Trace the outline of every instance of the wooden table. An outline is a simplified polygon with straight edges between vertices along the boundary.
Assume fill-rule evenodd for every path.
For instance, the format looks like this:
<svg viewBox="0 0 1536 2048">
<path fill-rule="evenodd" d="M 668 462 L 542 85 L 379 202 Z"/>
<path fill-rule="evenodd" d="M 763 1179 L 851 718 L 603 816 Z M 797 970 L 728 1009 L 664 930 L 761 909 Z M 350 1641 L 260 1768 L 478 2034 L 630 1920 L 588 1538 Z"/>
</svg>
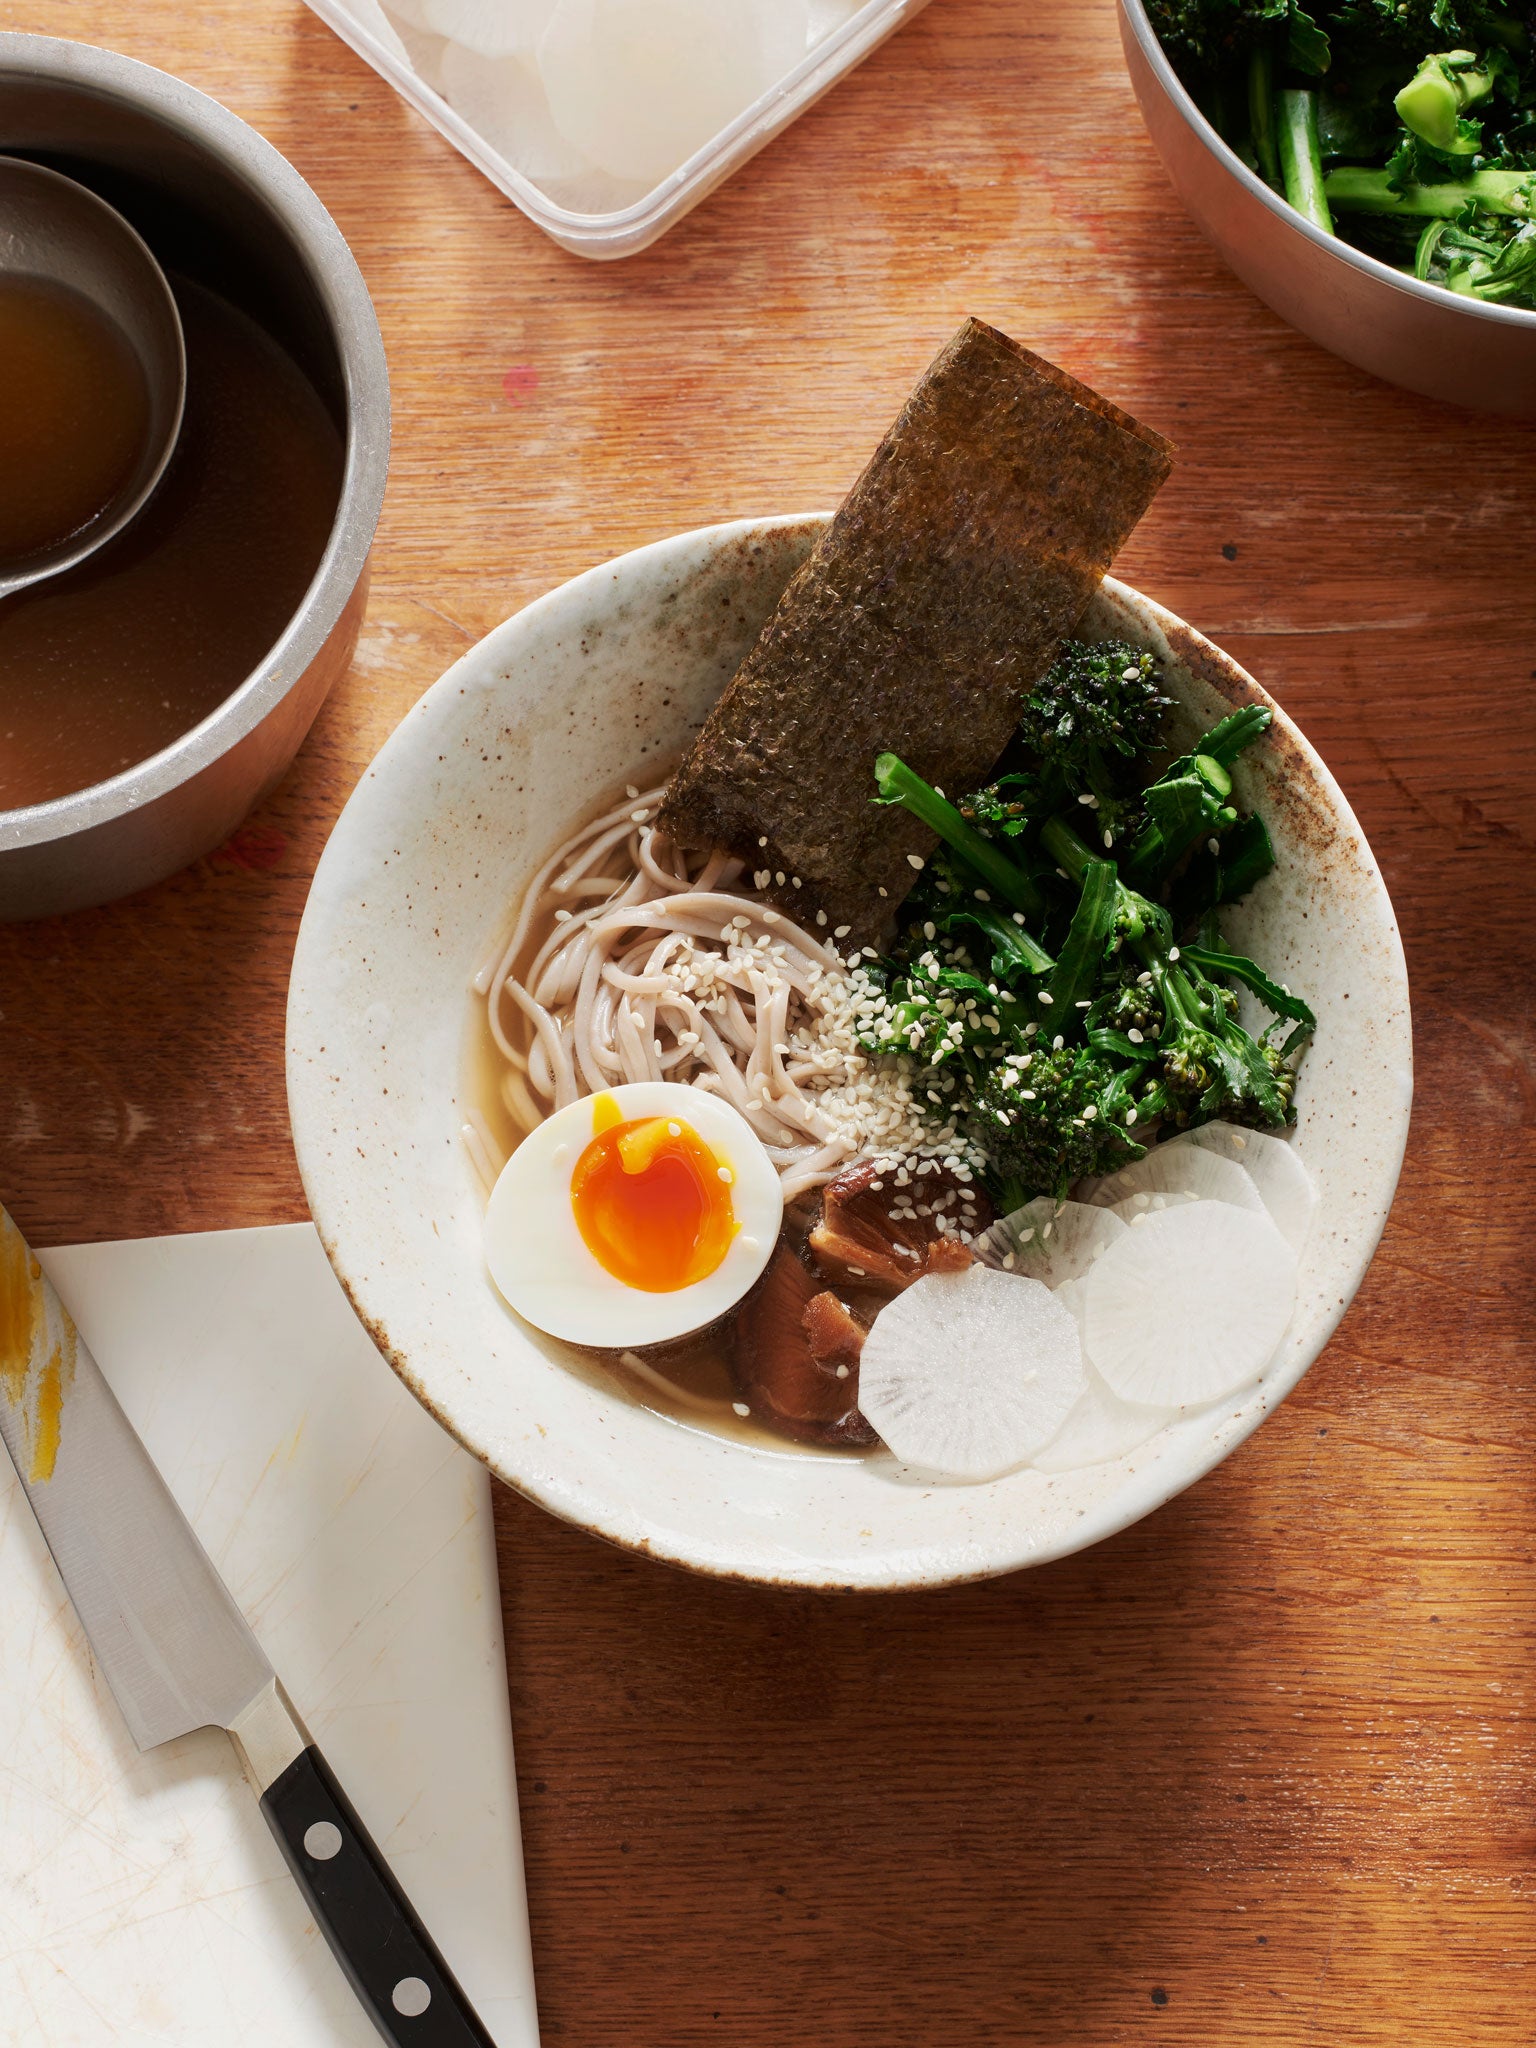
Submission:
<svg viewBox="0 0 1536 2048">
<path fill-rule="evenodd" d="M 934 1597 L 825 1599 L 702 1583 L 612 1551 L 508 1495 L 499 1501 L 509 1662 L 545 2039 L 579 2048 L 945 2048 L 1377 2043 L 1450 2048 L 1534 2040 L 1536 1437 L 1530 1406 L 1536 975 L 1525 901 L 1536 816 L 1532 710 L 1536 430 L 1442 410 L 1368 380 L 1291 333 L 1234 282 L 1191 230 L 1163 183 L 1123 76 L 1110 0 L 942 0 L 648 255 L 610 268 L 560 254 L 295 0 L 11 0 L 5 24 L 105 43 L 185 76 L 255 123 L 311 180 L 350 238 L 378 304 L 395 383 L 396 451 L 363 643 L 287 784 L 225 848 L 167 887 L 106 912 L 0 933 L 0 1188 L 38 1243 L 284 1221 L 305 1214 L 284 1112 L 284 985 L 309 874 L 349 788 L 401 714 L 464 647 L 540 591 L 621 549 L 726 515 L 829 504 L 846 487 L 921 368 L 967 310 L 994 319 L 1178 439 L 1182 463 L 1120 564 L 1127 577 L 1212 633 L 1286 702 L 1344 783 L 1395 891 L 1414 979 L 1421 1081 L 1405 1179 L 1381 1253 L 1336 1342 L 1264 1431 L 1179 1502 L 1085 1557 Z"/>
</svg>

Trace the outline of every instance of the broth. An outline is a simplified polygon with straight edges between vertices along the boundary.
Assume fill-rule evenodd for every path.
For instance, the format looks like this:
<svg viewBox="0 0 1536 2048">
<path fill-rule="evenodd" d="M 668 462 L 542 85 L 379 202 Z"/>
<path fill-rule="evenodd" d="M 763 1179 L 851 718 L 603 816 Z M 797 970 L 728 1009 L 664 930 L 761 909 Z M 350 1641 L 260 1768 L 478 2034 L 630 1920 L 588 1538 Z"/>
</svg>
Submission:
<svg viewBox="0 0 1536 2048">
<path fill-rule="evenodd" d="M 0 566 L 15 565 L 87 528 L 114 500 L 141 456 L 149 426 L 149 392 L 142 365 L 119 327 L 84 295 L 53 281 L 24 276 L 0 276 L 0 479 Z"/>
<path fill-rule="evenodd" d="M 77 569 L 0 602 L 0 810 L 39 804 L 99 783 L 159 752 L 200 722 L 233 692 L 280 637 L 320 564 L 339 503 L 344 453 L 341 435 L 315 389 L 287 354 L 247 316 L 200 286 L 172 278 L 188 351 L 186 411 L 176 453 L 156 496 L 126 532 Z"/>
</svg>

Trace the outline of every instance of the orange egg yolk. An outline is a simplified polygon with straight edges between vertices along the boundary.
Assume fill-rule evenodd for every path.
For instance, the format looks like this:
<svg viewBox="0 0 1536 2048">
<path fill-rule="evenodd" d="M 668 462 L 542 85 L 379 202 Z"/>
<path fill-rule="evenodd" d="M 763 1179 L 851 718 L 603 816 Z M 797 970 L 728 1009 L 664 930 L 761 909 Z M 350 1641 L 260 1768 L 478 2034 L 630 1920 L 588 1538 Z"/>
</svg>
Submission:
<svg viewBox="0 0 1536 2048">
<path fill-rule="evenodd" d="M 720 1266 L 738 1229 L 731 1192 L 733 1177 L 694 1129 L 674 1118 L 650 1117 L 626 1121 L 606 1121 L 601 1096 L 593 1116 L 596 1133 L 578 1160 L 570 1183 L 573 1213 L 584 1242 L 605 1271 L 629 1287 L 646 1292 L 672 1292 L 701 1281 Z M 607 1097 L 608 1114 L 617 1118 L 617 1105 Z"/>
</svg>

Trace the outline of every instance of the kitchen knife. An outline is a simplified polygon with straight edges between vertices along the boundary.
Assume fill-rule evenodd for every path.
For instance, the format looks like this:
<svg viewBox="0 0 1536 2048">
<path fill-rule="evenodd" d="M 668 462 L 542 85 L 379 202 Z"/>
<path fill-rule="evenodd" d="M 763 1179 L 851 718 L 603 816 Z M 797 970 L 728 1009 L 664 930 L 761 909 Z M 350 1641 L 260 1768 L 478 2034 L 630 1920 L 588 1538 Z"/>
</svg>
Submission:
<svg viewBox="0 0 1536 2048">
<path fill-rule="evenodd" d="M 94 1652 L 138 1747 L 144 1751 L 204 1725 L 227 1730 L 269 1825 L 334 1954 L 384 2039 L 395 2048 L 495 2048 L 493 2043 L 306 1730 L 261 1649 L 8 1213 L 0 1205 L 0 1432 Z"/>
</svg>

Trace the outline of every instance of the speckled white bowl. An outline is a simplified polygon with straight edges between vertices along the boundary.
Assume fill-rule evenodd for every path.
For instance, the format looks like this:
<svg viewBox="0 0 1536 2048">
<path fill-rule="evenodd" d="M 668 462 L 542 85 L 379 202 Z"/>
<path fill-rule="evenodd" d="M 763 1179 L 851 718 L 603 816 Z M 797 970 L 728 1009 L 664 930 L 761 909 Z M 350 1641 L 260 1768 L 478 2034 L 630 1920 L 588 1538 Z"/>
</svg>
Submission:
<svg viewBox="0 0 1536 2048">
<path fill-rule="evenodd" d="M 1238 772 L 1240 796 L 1265 810 L 1280 867 L 1230 919 L 1230 932 L 1315 1004 L 1320 1028 L 1299 1085 L 1299 1146 L 1323 1196 L 1291 1337 L 1263 1382 L 1222 1407 L 1180 1420 L 1141 1450 L 1115 1462 L 1057 1477 L 1025 1470 L 981 1486 L 922 1483 L 881 1455 L 857 1459 L 753 1448 L 658 1417 L 596 1370 L 579 1369 L 503 1308 L 481 1260 L 481 1196 L 459 1137 L 472 975 L 548 847 L 614 785 L 652 780 L 681 750 L 749 647 L 824 522 L 806 517 L 742 522 L 677 536 L 593 570 L 528 607 L 466 654 L 404 720 L 352 796 L 320 864 L 297 945 L 289 1012 L 288 1086 L 298 1158 L 316 1222 L 340 1279 L 387 1361 L 449 1430 L 502 1479 L 557 1514 L 625 1546 L 704 1572 L 775 1583 L 841 1588 L 924 1588 L 1045 1562 L 1117 1532 L 1193 1483 L 1255 1429 L 1317 1357 L 1358 1286 L 1385 1223 L 1404 1151 L 1411 1091 L 1410 1001 L 1394 914 L 1374 860 L 1337 785 L 1285 714 Z M 1189 627 L 1123 585 L 1106 582 L 1092 621 L 1163 655 L 1172 692 L 1204 725 L 1235 703 L 1270 700 L 1241 669 Z"/>
</svg>

